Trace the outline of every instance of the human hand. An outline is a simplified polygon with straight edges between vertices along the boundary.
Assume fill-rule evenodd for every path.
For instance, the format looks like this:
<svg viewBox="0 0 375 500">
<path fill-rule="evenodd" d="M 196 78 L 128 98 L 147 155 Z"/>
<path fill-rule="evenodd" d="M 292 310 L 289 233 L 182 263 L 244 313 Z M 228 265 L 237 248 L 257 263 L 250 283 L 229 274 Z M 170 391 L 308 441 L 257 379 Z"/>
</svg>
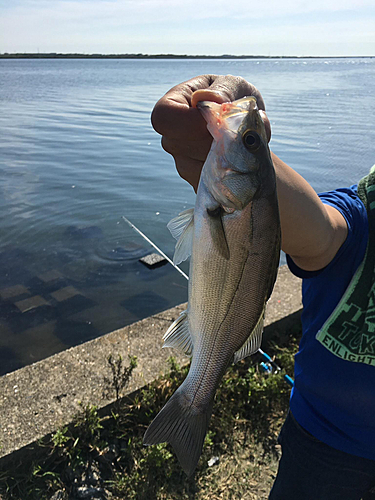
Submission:
<svg viewBox="0 0 375 500">
<path fill-rule="evenodd" d="M 198 186 L 201 170 L 210 148 L 212 139 L 207 129 L 205 121 L 196 107 L 197 103 L 205 100 L 219 103 L 230 102 L 246 96 L 254 96 L 256 100 L 266 127 L 267 136 L 269 141 L 271 134 L 270 124 L 265 112 L 265 107 L 263 99 L 259 91 L 251 84 L 242 78 L 229 75 L 225 76 L 211 75 L 201 75 L 178 85 L 169 90 L 155 105 L 151 118 L 153 127 L 162 137 L 162 146 L 164 150 L 171 154 L 174 158 L 179 175 L 190 183 L 196 191 Z"/>
</svg>

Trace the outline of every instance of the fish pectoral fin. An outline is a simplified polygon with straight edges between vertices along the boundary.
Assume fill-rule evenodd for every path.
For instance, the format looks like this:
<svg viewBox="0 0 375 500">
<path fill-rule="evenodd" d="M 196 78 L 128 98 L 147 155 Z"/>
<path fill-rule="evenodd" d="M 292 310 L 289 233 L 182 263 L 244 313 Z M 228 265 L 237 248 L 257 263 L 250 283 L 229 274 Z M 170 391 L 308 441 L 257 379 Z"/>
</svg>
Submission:
<svg viewBox="0 0 375 500">
<path fill-rule="evenodd" d="M 173 259 L 173 262 L 177 265 L 186 260 L 191 254 L 194 224 L 194 208 L 192 208 L 182 212 L 168 223 L 167 226 L 173 237 L 178 240 L 175 247 L 175 251 Z"/>
<path fill-rule="evenodd" d="M 148 428 L 144 436 L 144 445 L 152 445 L 165 442 L 169 442 L 173 448 L 183 469 L 188 476 L 192 475 L 197 465 L 203 446 L 205 437 L 212 413 L 212 404 L 198 412 L 197 408 L 188 404 L 186 397 L 181 386 L 173 395 L 152 422 Z"/>
<path fill-rule="evenodd" d="M 193 348 L 193 342 L 190 334 L 188 320 L 187 312 L 183 311 L 180 315 L 171 325 L 166 332 L 163 337 L 164 342 L 163 347 L 169 347 L 176 348 L 180 350 L 188 356 L 192 356 Z"/>
<path fill-rule="evenodd" d="M 230 257 L 230 253 L 225 233 L 223 224 L 222 215 L 216 216 L 210 216 L 210 232 L 213 244 L 218 253 L 228 261 Z"/>
<path fill-rule="evenodd" d="M 234 353 L 234 358 L 233 363 L 236 363 L 249 356 L 257 352 L 261 345 L 263 329 L 264 328 L 264 324 L 265 306 L 262 312 L 255 327 L 243 345 L 238 351 Z"/>
</svg>

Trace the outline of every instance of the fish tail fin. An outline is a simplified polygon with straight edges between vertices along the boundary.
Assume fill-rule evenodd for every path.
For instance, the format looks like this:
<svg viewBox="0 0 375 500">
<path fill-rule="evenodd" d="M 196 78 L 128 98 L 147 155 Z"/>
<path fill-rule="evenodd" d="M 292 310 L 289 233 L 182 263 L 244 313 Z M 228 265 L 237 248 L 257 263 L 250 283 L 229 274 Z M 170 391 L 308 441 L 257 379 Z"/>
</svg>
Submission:
<svg viewBox="0 0 375 500">
<path fill-rule="evenodd" d="M 173 448 L 182 467 L 188 477 L 192 475 L 196 467 L 200 457 L 212 412 L 212 403 L 202 411 L 187 403 L 187 399 L 180 387 L 173 395 L 152 422 L 145 433 L 144 440 L 144 445 L 151 445 L 165 442 L 169 442 Z"/>
</svg>

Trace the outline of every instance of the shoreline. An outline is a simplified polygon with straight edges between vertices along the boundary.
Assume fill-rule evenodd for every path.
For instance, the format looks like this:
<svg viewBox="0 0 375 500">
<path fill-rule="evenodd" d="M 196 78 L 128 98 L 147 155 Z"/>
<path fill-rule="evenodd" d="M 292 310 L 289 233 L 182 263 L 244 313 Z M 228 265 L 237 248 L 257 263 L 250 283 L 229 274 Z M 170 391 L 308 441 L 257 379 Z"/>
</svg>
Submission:
<svg viewBox="0 0 375 500">
<path fill-rule="evenodd" d="M 359 56 L 298 56 L 292 55 L 284 56 L 246 55 L 233 55 L 229 54 L 217 55 L 197 55 L 175 54 L 144 54 L 140 53 L 136 54 L 131 53 L 119 54 L 103 54 L 63 53 L 4 53 L 0 55 L 0 59 L 219 59 L 237 59 L 241 60 L 246 59 L 365 59 L 373 59 L 375 56 L 368 56 L 363 55 Z"/>
<path fill-rule="evenodd" d="M 97 406 L 99 410 L 107 408 L 116 400 L 112 394 L 109 399 L 103 392 L 106 377 L 110 376 L 108 361 L 109 355 L 126 360 L 129 355 L 137 357 L 138 363 L 124 396 L 141 388 L 155 380 L 166 371 L 168 364 L 167 359 L 172 354 L 181 366 L 187 365 L 189 359 L 175 350 L 162 349 L 162 338 L 165 331 L 186 307 L 186 303 L 175 307 L 95 339 L 63 351 L 43 360 L 0 377 L 0 463 L 4 466 L 4 461 L 23 453 L 25 448 L 70 423 L 81 407 L 88 404 Z M 286 266 L 281 266 L 272 296 L 268 303 L 262 347 L 265 347 L 271 341 L 283 343 L 299 320 L 302 307 L 301 299 L 300 280 L 291 274 Z"/>
</svg>

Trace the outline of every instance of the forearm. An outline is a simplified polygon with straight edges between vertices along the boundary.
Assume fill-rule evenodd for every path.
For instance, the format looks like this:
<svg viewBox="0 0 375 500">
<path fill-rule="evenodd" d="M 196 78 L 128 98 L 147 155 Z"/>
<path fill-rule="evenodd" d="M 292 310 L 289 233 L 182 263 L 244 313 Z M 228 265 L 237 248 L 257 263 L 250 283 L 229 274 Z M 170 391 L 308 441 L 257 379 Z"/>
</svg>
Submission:
<svg viewBox="0 0 375 500">
<path fill-rule="evenodd" d="M 325 266 L 331 261 L 346 238 L 347 230 L 345 219 L 336 209 L 323 204 L 313 189 L 306 180 L 274 154 L 272 156 L 276 174 L 282 237 L 282 249 L 291 256 L 297 265 L 306 270 L 317 270 Z"/>
</svg>

